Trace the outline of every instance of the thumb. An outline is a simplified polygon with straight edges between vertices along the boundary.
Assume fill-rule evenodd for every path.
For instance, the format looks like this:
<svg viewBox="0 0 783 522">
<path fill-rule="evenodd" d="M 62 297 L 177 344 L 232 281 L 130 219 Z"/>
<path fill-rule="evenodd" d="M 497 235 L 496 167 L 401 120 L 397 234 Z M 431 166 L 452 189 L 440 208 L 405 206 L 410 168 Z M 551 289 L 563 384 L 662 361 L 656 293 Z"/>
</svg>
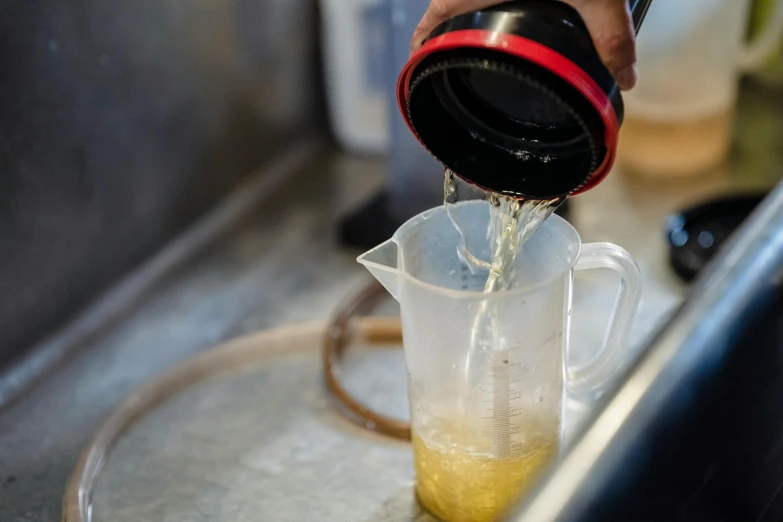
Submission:
<svg viewBox="0 0 783 522">
<path fill-rule="evenodd" d="M 599 55 L 606 66 L 612 74 L 620 88 L 625 90 L 630 89 L 636 84 L 638 74 L 636 66 L 635 35 L 632 19 L 627 0 L 563 0 L 578 11 L 587 26 Z"/>
</svg>

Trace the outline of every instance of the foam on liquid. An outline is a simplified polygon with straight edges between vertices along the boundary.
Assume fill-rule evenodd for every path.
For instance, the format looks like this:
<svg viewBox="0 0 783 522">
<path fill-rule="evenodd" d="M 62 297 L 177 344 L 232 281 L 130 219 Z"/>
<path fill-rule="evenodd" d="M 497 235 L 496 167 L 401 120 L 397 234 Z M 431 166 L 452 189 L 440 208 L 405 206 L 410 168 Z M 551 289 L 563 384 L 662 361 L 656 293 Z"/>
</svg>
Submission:
<svg viewBox="0 0 783 522">
<path fill-rule="evenodd" d="M 440 519 L 449 522 L 491 522 L 499 519 L 530 486 L 539 473 L 557 452 L 556 441 L 543 441 L 529 452 L 523 455 L 500 458 L 490 453 L 470 452 L 463 449 L 463 445 L 444 446 L 425 441 L 414 431 L 412 438 L 417 478 L 417 495 L 424 506 Z"/>
</svg>

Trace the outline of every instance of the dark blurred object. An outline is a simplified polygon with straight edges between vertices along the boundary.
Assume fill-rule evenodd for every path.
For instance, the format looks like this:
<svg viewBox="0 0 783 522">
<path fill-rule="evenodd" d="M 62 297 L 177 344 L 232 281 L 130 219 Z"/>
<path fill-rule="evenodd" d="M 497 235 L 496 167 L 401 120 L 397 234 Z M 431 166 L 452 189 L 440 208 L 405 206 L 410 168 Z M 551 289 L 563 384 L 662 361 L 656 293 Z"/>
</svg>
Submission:
<svg viewBox="0 0 783 522">
<path fill-rule="evenodd" d="M 703 267 L 711 260 L 725 242 L 753 211 L 762 200 L 767 196 L 763 194 L 725 196 L 684 210 L 668 218 L 666 225 L 666 234 L 669 245 L 669 260 L 674 271 L 686 282 L 693 280 Z"/>
<path fill-rule="evenodd" d="M 737 232 L 700 277 L 687 300 L 653 338 L 617 390 L 607 400 L 594 419 L 512 522 L 770 522 L 783 520 L 783 387 L 783 184 L 779 185 Z"/>
<path fill-rule="evenodd" d="M 12 0 L 4 3 L 0 26 L 0 266 L 0 367 L 81 311 L 93 299 L 205 212 L 255 169 L 275 157 L 285 143 L 322 125 L 314 3 L 310 0 L 238 0 L 195 0 L 182 2 L 97 0 L 69 2 Z"/>
<path fill-rule="evenodd" d="M 339 224 L 339 236 L 341 244 L 368 250 L 388 240 L 407 219 L 399 218 L 390 211 L 389 194 L 384 191 L 377 194 L 355 212 L 342 220 Z M 571 201 L 567 199 L 557 208 L 556 213 L 567 220 Z"/>
<path fill-rule="evenodd" d="M 377 193 L 353 213 L 342 219 L 338 226 L 339 241 L 343 245 L 368 250 L 388 240 L 405 220 L 397 218 L 389 211 L 389 195 L 385 190 Z"/>
</svg>

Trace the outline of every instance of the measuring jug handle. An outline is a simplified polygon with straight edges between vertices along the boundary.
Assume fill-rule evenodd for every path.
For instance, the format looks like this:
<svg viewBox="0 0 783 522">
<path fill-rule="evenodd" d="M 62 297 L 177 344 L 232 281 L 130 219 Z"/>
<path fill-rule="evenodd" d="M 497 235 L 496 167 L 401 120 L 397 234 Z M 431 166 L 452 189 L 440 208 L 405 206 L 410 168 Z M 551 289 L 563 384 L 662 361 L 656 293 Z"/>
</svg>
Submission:
<svg viewBox="0 0 783 522">
<path fill-rule="evenodd" d="M 575 266 L 574 270 L 583 270 L 601 268 L 608 268 L 618 273 L 621 277 L 620 288 L 607 330 L 601 350 L 593 362 L 585 367 L 569 372 L 569 392 L 591 392 L 606 382 L 614 375 L 623 359 L 623 355 L 628 347 L 628 339 L 633 320 L 637 313 L 641 296 L 641 273 L 639 267 L 627 251 L 620 247 L 609 243 L 593 243 L 582 246 L 580 256 Z"/>
<path fill-rule="evenodd" d="M 745 44 L 739 62 L 740 69 L 744 72 L 751 73 L 763 66 L 765 61 L 773 52 L 777 50 L 783 30 L 783 0 L 772 0 L 773 3 L 771 15 L 767 21 L 765 26 L 761 29 L 760 34 L 756 35 L 751 42 Z"/>
</svg>

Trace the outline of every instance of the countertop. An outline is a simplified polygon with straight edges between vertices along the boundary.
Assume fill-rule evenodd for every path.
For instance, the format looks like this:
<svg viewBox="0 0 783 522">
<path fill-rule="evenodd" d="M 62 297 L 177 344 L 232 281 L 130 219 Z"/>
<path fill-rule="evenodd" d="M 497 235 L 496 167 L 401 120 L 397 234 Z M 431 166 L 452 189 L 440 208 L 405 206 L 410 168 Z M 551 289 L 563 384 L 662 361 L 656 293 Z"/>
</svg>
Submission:
<svg viewBox="0 0 783 522">
<path fill-rule="evenodd" d="M 383 184 L 385 162 L 377 159 L 352 158 L 328 149 L 262 201 L 254 213 L 166 278 L 119 320 L 66 360 L 48 378 L 0 412 L 0 520 L 6 522 L 58 520 L 65 482 L 93 431 L 116 403 L 141 383 L 184 358 L 237 335 L 273 326 L 328 318 L 339 304 L 371 278 L 355 260 L 358 251 L 338 247 L 335 239 L 338 218 L 374 193 Z M 668 213 L 728 189 L 752 189 L 769 185 L 781 177 L 777 170 L 783 162 L 770 134 L 781 136 L 779 112 L 768 110 L 774 95 L 755 92 L 743 98 L 735 160 L 730 167 L 690 182 L 669 183 L 633 180 L 616 170 L 600 187 L 574 199 L 570 218 L 585 242 L 608 241 L 624 246 L 637 260 L 643 273 L 644 295 L 632 334 L 630 360 L 652 330 L 679 304 L 688 289 L 669 271 L 662 227 Z M 574 345 L 585 355 L 603 336 L 603 322 L 613 303 L 617 288 L 601 274 L 577 278 L 573 327 Z"/>
</svg>

